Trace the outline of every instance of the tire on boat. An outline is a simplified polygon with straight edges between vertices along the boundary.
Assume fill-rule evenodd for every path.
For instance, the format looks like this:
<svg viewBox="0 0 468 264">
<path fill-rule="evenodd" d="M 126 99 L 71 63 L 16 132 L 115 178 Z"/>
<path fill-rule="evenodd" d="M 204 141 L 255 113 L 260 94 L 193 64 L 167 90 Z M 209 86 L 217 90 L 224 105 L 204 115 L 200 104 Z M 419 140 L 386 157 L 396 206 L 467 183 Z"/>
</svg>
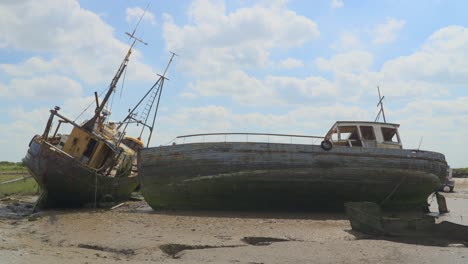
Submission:
<svg viewBox="0 0 468 264">
<path fill-rule="evenodd" d="M 114 205 L 115 202 L 113 196 L 109 194 L 105 194 L 99 199 L 98 203 L 98 207 L 103 208 L 109 207 Z"/>
<path fill-rule="evenodd" d="M 321 148 L 324 150 L 328 151 L 332 149 L 333 145 L 331 141 L 327 139 L 326 139 L 322 141 L 321 144 Z"/>
<path fill-rule="evenodd" d="M 449 186 L 445 185 L 443 188 L 443 190 L 446 194 L 447 193 L 451 192 L 451 188 Z"/>
</svg>

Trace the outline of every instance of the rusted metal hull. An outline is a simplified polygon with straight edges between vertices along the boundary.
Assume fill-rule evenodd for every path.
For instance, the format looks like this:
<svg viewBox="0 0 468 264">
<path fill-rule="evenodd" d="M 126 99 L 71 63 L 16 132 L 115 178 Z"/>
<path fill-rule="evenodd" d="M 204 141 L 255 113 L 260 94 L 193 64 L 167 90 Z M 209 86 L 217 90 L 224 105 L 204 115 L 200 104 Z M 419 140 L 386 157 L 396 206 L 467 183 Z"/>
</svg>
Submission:
<svg viewBox="0 0 468 264">
<path fill-rule="evenodd" d="M 74 159 L 63 154 L 41 141 L 32 140 L 24 161 L 31 174 L 38 183 L 42 192 L 40 207 L 68 207 L 81 206 L 87 204 L 95 204 L 99 205 L 100 202 L 115 202 L 127 199 L 138 184 L 138 178 L 135 176 L 130 177 L 130 171 L 115 177 L 110 177 L 97 172 L 94 170 L 84 166 Z"/>
<path fill-rule="evenodd" d="M 447 164 L 442 154 L 431 152 L 394 149 L 383 149 L 336 147 L 329 151 L 322 150 L 321 146 L 292 144 L 222 142 L 220 143 L 199 143 L 149 148 L 141 150 L 139 173 L 143 195 L 152 208 L 247 209 L 310 209 L 343 208 L 344 203 L 350 201 L 371 201 L 391 207 L 406 207 L 421 206 L 445 176 Z"/>
</svg>

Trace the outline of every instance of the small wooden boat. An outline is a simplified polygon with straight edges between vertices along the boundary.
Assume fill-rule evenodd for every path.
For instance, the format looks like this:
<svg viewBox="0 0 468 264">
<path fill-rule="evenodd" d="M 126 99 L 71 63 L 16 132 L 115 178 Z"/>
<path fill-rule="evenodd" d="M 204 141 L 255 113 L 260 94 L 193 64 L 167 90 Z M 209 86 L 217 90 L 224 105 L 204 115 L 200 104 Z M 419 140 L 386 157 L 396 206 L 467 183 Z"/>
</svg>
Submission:
<svg viewBox="0 0 468 264">
<path fill-rule="evenodd" d="M 426 238 L 442 240 L 448 240 L 448 242 L 455 242 L 462 243 L 468 246 L 468 226 L 463 225 L 447 221 L 443 221 L 439 223 L 436 222 L 436 217 L 432 214 L 426 214 L 421 211 L 416 210 L 406 211 L 384 211 L 378 204 L 371 202 L 348 202 L 345 205 L 347 215 L 353 230 L 366 234 L 376 236 L 385 236 L 399 238 Z M 443 207 L 447 207 L 444 203 Z"/>
<path fill-rule="evenodd" d="M 444 155 L 434 152 L 403 149 L 398 131 L 399 125 L 379 122 L 343 121 L 335 123 L 323 139 L 320 145 L 258 142 L 206 142 L 209 136 L 230 136 L 224 133 L 191 135 L 178 137 L 181 139 L 189 139 L 195 137 L 204 137 L 204 143 L 186 143 L 142 149 L 139 158 L 139 174 L 143 196 L 150 206 L 154 208 L 245 209 L 312 209 L 343 208 L 344 202 L 355 201 L 372 201 L 387 207 L 419 207 L 425 204 L 427 197 L 440 185 L 440 180 L 446 178 L 447 166 Z M 318 137 L 308 136 L 264 134 L 266 137 L 281 136 L 311 139 Z M 257 136 L 261 134 L 246 133 Z"/>
</svg>

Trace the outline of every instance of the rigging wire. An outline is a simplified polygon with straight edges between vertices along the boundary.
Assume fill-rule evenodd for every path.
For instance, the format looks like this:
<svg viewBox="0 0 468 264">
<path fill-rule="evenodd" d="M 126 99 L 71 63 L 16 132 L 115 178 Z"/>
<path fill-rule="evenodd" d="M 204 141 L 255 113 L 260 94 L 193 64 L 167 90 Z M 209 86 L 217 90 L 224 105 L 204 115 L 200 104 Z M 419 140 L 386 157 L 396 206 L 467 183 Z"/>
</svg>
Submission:
<svg viewBox="0 0 468 264">
<path fill-rule="evenodd" d="M 129 35 L 129 39 L 134 38 L 134 39 L 139 41 L 146 45 L 147 45 L 146 43 L 141 41 L 141 40 L 134 37 L 135 32 L 142 20 L 148 9 L 150 5 L 150 3 L 148 3 L 145 9 L 143 14 L 140 18 L 136 25 L 136 26 L 133 31 L 132 34 L 128 34 L 127 32 L 127 35 Z M 93 102 L 92 102 L 72 121 L 76 122 L 93 104 Z M 99 93 L 99 97 L 100 96 L 110 87 L 108 87 Z M 124 78 L 125 80 L 126 69 L 125 67 Z M 123 82 L 122 84 L 122 89 L 123 91 Z M 122 94 L 120 94 L 120 98 L 121 96 Z M 120 92 L 122 93 L 122 91 Z M 112 105 L 111 106 L 112 108 Z"/>
<path fill-rule="evenodd" d="M 75 121 L 80 118 L 94 103 L 95 102 L 91 102 L 77 117 L 73 120 L 73 122 L 77 122 Z M 100 92 L 99 96 L 100 96 L 106 91 L 107 91 L 108 88 L 105 88 L 104 90 Z"/>
<path fill-rule="evenodd" d="M 127 68 L 125 68 L 123 75 L 121 87 L 120 93 L 119 100 L 122 98 L 122 94 L 124 89 L 124 85 L 127 71 Z"/>
<path fill-rule="evenodd" d="M 110 116 L 112 112 L 113 104 L 115 95 L 115 91 L 112 95 L 111 100 L 110 107 L 108 109 L 110 113 L 108 116 L 109 117 L 110 117 Z M 108 118 L 107 119 L 107 123 L 109 122 L 110 118 Z M 109 103 L 107 103 L 107 106 L 109 106 Z"/>
<path fill-rule="evenodd" d="M 163 145 L 168 145 L 172 142 L 176 142 L 174 141 L 178 138 L 176 137 L 174 138 L 168 142 Z"/>
</svg>

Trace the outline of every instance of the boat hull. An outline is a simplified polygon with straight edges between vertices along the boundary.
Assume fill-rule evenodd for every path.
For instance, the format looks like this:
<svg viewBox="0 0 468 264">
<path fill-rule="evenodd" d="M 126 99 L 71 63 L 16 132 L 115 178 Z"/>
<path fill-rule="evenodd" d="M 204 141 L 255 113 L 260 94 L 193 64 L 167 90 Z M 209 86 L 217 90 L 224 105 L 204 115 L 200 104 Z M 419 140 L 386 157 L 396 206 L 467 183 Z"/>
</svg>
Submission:
<svg viewBox="0 0 468 264">
<path fill-rule="evenodd" d="M 447 166 L 444 156 L 440 153 L 394 149 L 373 149 L 337 147 L 325 152 L 320 146 L 290 144 L 220 142 L 222 143 L 198 143 L 143 149 L 140 153 L 140 164 L 139 173 L 143 195 L 150 206 L 154 208 L 223 209 L 265 209 L 269 210 L 282 209 L 300 210 L 336 208 L 343 208 L 343 203 L 351 201 L 372 201 L 390 207 L 412 207 L 424 205 L 429 194 L 433 192 L 445 175 Z"/>
<path fill-rule="evenodd" d="M 138 178 L 135 176 L 130 176 L 130 172 L 112 177 L 107 176 L 81 164 L 80 162 L 70 157 L 51 146 L 41 140 L 38 142 L 33 139 L 30 145 L 24 161 L 26 166 L 41 188 L 41 197 L 39 206 L 43 208 L 50 207 L 69 207 L 82 206 L 88 204 L 98 205 L 104 202 L 116 202 L 124 200 L 128 198 L 138 185 Z"/>
</svg>

